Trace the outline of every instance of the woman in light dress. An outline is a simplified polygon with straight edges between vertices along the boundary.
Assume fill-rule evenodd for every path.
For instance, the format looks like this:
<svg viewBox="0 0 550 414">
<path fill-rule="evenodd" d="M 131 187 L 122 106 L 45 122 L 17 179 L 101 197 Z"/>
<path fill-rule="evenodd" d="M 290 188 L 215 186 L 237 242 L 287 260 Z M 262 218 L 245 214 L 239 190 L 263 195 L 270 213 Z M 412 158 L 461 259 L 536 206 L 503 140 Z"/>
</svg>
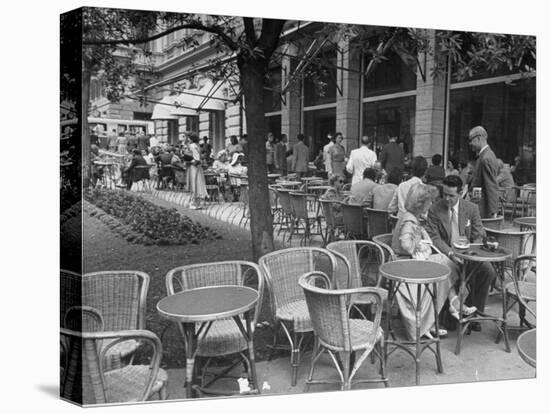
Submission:
<svg viewBox="0 0 550 414">
<path fill-rule="evenodd" d="M 451 272 L 448 278 L 438 283 L 437 292 L 438 314 L 447 298 L 449 301 L 449 311 L 453 317 L 459 319 L 459 300 L 454 286 L 458 279 L 458 266 L 446 256 L 437 251 L 433 245 L 430 237 L 424 228 L 419 224 L 419 219 L 427 214 L 434 196 L 434 188 L 428 185 L 416 184 L 409 191 L 405 204 L 406 211 L 397 222 L 393 233 L 392 248 L 397 255 L 420 260 L 427 260 L 446 265 L 450 268 Z M 402 283 L 396 296 L 402 320 L 409 338 L 414 341 L 416 334 L 416 326 L 414 304 L 416 289 L 411 289 L 413 299 L 409 296 L 407 286 Z M 434 334 L 433 327 L 435 320 L 431 298 L 429 294 L 422 294 L 421 317 L 421 324 L 420 335 L 430 337 Z M 477 308 L 464 306 L 463 313 L 467 316 L 473 314 Z M 440 329 L 439 335 L 443 336 L 447 333 L 444 329 Z"/>
<path fill-rule="evenodd" d="M 192 195 L 192 199 L 190 207 L 192 209 L 197 209 L 201 208 L 201 202 L 207 195 L 205 179 L 202 166 L 201 155 L 199 144 L 199 137 L 195 134 L 190 134 L 189 138 L 190 138 L 189 150 L 191 151 L 193 158 L 188 169 L 187 182 L 189 186 L 188 188 Z"/>
<path fill-rule="evenodd" d="M 332 175 L 344 177 L 344 171 L 346 163 L 346 156 L 345 149 L 342 144 L 343 140 L 343 136 L 341 133 L 337 133 L 336 135 L 334 144 L 330 148 L 328 153 L 330 158 L 331 162 Z"/>
</svg>

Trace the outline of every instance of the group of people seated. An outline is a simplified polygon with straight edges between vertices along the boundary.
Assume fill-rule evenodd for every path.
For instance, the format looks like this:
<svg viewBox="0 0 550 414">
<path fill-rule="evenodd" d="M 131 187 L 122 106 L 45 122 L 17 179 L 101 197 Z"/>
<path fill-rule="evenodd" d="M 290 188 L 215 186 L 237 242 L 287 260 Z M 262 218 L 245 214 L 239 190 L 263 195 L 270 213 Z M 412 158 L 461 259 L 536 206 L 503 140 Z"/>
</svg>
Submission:
<svg viewBox="0 0 550 414">
<path fill-rule="evenodd" d="M 414 157 L 411 166 L 412 177 L 401 183 L 402 171 L 392 170 L 381 180 L 382 175 L 373 168 L 366 168 L 363 173 L 363 180 L 352 185 L 349 192 L 344 192 L 345 178 L 333 175 L 328 181 L 332 188 L 323 195 L 322 199 L 366 205 L 396 214 L 398 219 L 393 231 L 392 248 L 399 258 L 412 258 L 437 262 L 447 265 L 451 271 L 450 277 L 438 286 L 438 312 L 447 303 L 448 312 L 453 318 L 459 319 L 459 293 L 457 289 L 460 268 L 462 261 L 453 255 L 452 244 L 460 237 L 466 237 L 471 242 L 481 242 L 485 235 L 478 206 L 462 197 L 464 190 L 464 183 L 458 174 L 451 174 L 441 177 L 439 188 L 426 183 L 427 161 L 423 156 Z M 496 275 L 492 266 L 488 263 L 483 263 L 475 276 L 468 292 L 463 292 L 465 303 L 462 314 L 467 316 L 484 309 L 489 289 Z M 414 339 L 416 332 L 414 305 L 404 291 L 397 298 L 406 330 L 410 338 Z M 433 336 L 434 314 L 429 295 L 424 295 L 422 306 L 421 335 Z M 336 202 L 332 208 L 335 222 L 342 222 L 342 215 L 340 205 Z M 471 328 L 475 331 L 481 329 L 479 323 L 472 323 Z M 441 329 L 439 335 L 446 335 L 445 329 Z"/>
<path fill-rule="evenodd" d="M 416 183 L 411 187 L 402 201 L 403 207 L 393 232 L 392 247 L 398 258 L 409 258 L 428 260 L 447 265 L 451 271 L 449 278 L 438 283 L 438 313 L 447 302 L 450 315 L 458 320 L 462 317 L 459 313 L 459 294 L 464 295 L 465 303 L 462 316 L 468 316 L 478 311 L 483 312 L 490 287 L 496 276 L 495 271 L 490 263 L 482 263 L 473 278 L 467 292 L 458 292 L 457 285 L 461 265 L 471 267 L 454 255 L 452 245 L 460 238 L 467 238 L 470 243 L 480 243 L 486 235 L 477 205 L 461 197 L 463 184 L 460 176 L 450 175 L 442 180 L 443 195 L 440 199 L 438 192 L 433 186 L 422 183 Z M 404 291 L 396 296 L 408 336 L 414 340 L 416 333 L 414 305 Z M 433 336 L 434 315 L 433 308 L 429 295 L 425 295 L 421 308 L 421 335 Z M 479 323 L 475 322 L 470 325 L 473 331 L 481 330 Z M 444 336 L 447 332 L 441 328 L 439 335 Z"/>
</svg>

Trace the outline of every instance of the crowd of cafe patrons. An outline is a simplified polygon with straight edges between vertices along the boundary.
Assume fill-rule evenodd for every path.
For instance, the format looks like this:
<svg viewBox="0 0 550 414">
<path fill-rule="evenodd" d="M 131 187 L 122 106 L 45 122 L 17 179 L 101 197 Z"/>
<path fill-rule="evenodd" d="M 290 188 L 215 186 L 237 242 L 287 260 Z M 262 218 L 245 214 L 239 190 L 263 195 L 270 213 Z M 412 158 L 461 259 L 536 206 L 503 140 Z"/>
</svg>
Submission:
<svg viewBox="0 0 550 414">
<path fill-rule="evenodd" d="M 496 157 L 488 143 L 488 134 L 482 126 L 476 126 L 470 131 L 468 144 L 477 157 L 473 160 L 448 159 L 447 165 L 442 165 L 443 158 L 441 154 L 435 154 L 429 160 L 421 156 L 413 157 L 405 152 L 397 136 L 388 137 L 388 143 L 373 150 L 373 141 L 367 136 L 361 137 L 359 148 L 347 152 L 343 145 L 344 137 L 342 133 L 328 134 L 326 144 L 311 163 L 310 152 L 303 134 L 298 134 L 294 145 L 290 145 L 288 137 L 284 134 L 278 137 L 270 132 L 265 136 L 266 160 L 267 172 L 284 176 L 291 173 L 297 178 L 308 175 L 312 171 L 334 182 L 341 182 L 351 187 L 351 200 L 360 203 L 371 202 L 374 208 L 401 214 L 404 210 L 404 201 L 408 191 L 413 185 L 421 182 L 441 188 L 443 180 L 449 176 L 458 176 L 463 184 L 461 191 L 465 197 L 475 189 L 480 201 L 479 206 L 482 217 L 494 217 L 498 212 L 499 188 L 512 188 L 517 182 L 518 156 L 511 165 Z M 194 208 L 199 208 L 206 195 L 204 171 L 211 170 L 239 175 L 247 175 L 248 153 L 248 135 L 226 137 L 224 149 L 215 152 L 207 136 L 200 137 L 194 133 L 186 133 L 178 144 L 161 143 L 155 136 L 143 132 L 133 135 L 126 135 L 113 133 L 99 135 L 92 131 L 91 138 L 92 157 L 100 157 L 100 149 L 114 153 L 124 158 L 120 181 L 130 189 L 133 182 L 152 176 L 175 183 L 194 194 Z M 103 172 L 101 167 L 94 168 L 92 180 L 97 180 Z"/>
</svg>

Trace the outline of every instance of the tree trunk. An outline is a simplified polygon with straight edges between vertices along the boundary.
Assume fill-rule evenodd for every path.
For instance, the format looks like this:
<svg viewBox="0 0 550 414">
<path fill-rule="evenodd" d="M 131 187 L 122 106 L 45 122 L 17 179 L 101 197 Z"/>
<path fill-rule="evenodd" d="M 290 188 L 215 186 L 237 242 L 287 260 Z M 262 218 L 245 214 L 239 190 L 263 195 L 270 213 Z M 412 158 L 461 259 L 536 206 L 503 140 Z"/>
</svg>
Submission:
<svg viewBox="0 0 550 414">
<path fill-rule="evenodd" d="M 250 219 L 253 260 L 257 261 L 262 255 L 274 250 L 272 221 L 273 221 L 270 205 L 267 176 L 264 116 L 263 107 L 263 77 L 267 70 L 267 61 L 262 60 L 250 62 L 240 58 L 238 64 L 240 72 L 241 87 L 244 93 L 248 141 L 248 170 Z"/>
<path fill-rule="evenodd" d="M 91 162 L 90 134 L 88 124 L 89 97 L 90 91 L 91 71 L 84 66 L 82 76 L 82 111 L 81 116 L 82 120 L 81 124 L 82 126 L 82 154 L 81 158 L 82 166 L 82 188 L 85 188 L 89 186 L 91 175 Z"/>
</svg>

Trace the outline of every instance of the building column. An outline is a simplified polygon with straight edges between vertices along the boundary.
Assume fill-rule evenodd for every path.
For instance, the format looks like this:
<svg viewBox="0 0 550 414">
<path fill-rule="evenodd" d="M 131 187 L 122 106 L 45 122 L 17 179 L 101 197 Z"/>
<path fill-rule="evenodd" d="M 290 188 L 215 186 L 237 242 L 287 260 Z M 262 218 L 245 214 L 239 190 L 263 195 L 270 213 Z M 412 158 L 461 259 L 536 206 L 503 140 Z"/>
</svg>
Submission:
<svg viewBox="0 0 550 414">
<path fill-rule="evenodd" d="M 358 147 L 360 139 L 359 135 L 360 107 L 360 88 L 361 84 L 360 79 L 360 51 L 355 48 L 351 45 L 349 40 L 341 40 L 338 46 L 343 53 L 338 52 L 337 60 L 338 64 L 341 68 L 337 69 L 337 84 L 342 92 L 342 95 L 337 89 L 336 125 L 336 132 L 341 132 L 344 137 L 344 146 L 348 152 Z"/>
<path fill-rule="evenodd" d="M 441 56 L 435 44 L 435 30 L 427 30 L 430 45 L 435 51 L 434 55 L 427 54 L 426 60 L 423 53 L 419 54 L 418 58 L 420 63 L 427 62 L 422 68 L 426 80 L 423 79 L 420 69 L 417 73 L 416 115 L 414 145 L 412 150 L 414 156 L 418 155 L 422 155 L 428 158 L 437 153 L 442 155 L 443 149 L 445 118 L 445 77 L 441 76 L 435 80 L 431 75 L 431 71 L 434 67 L 436 63 L 436 59 Z"/>
<path fill-rule="evenodd" d="M 301 87 L 299 79 L 295 79 L 287 89 L 283 97 L 284 102 L 281 103 L 281 133 L 286 134 L 291 144 L 296 143 L 296 136 L 304 130 L 301 124 Z M 287 56 L 283 56 L 282 61 L 282 68 L 281 84 L 283 88 L 297 65 L 297 61 L 292 59 Z M 296 56 L 298 54 L 296 46 L 292 43 L 288 45 L 287 54 Z"/>
</svg>

